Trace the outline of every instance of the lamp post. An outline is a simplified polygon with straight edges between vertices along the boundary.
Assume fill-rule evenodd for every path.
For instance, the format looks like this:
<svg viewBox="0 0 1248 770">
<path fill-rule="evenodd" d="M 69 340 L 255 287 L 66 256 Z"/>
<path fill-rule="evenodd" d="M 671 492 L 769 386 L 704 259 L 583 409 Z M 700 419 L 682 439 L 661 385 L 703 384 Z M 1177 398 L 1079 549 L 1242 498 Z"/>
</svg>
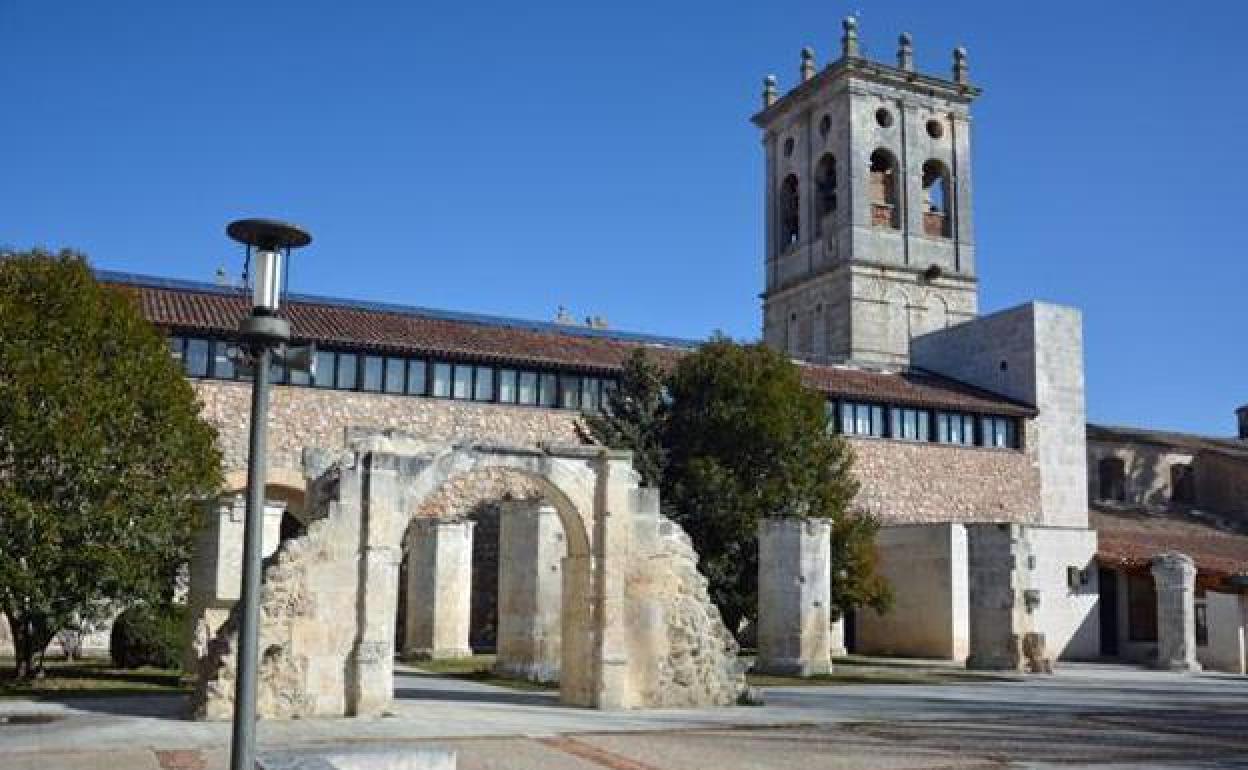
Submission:
<svg viewBox="0 0 1248 770">
<path fill-rule="evenodd" d="M 245 219 L 230 223 L 226 229 L 228 237 L 247 246 L 247 263 L 252 275 L 252 311 L 240 324 L 241 352 L 246 364 L 253 372 L 253 383 L 243 556 L 236 686 L 231 744 L 231 770 L 255 770 L 256 681 L 258 661 L 259 595 L 262 560 L 269 372 L 275 357 L 281 362 L 311 370 L 316 357 L 310 348 L 289 349 L 290 323 L 276 315 L 283 295 L 282 283 L 291 251 L 309 244 L 312 237 L 298 226 L 271 220 Z"/>
</svg>

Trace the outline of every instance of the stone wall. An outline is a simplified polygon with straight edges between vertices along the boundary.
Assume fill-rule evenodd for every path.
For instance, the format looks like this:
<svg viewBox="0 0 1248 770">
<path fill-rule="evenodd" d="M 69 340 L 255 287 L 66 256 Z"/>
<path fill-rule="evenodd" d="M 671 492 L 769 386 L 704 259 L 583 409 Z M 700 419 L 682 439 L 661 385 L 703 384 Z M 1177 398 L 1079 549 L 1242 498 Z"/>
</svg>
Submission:
<svg viewBox="0 0 1248 770">
<path fill-rule="evenodd" d="M 1073 308 L 1033 302 L 913 339 L 911 350 L 913 364 L 1036 406 L 1039 414 L 1027 432 L 1029 448 L 1038 462 L 1042 519 L 1038 523 L 1050 526 L 1088 527 L 1087 484 L 1086 415 L 1081 313 Z"/>
<path fill-rule="evenodd" d="M 270 469 L 302 470 L 301 454 L 305 447 L 345 448 L 347 428 L 396 429 L 432 442 L 473 441 L 535 447 L 540 443 L 565 444 L 582 443 L 576 429 L 580 416 L 574 411 L 535 407 L 515 406 L 289 386 L 275 386 L 271 392 L 268 440 Z M 198 380 L 192 382 L 203 405 L 202 415 L 218 429 L 225 472 L 246 469 L 251 383 Z"/>
<path fill-rule="evenodd" d="M 1197 455 L 1194 465 L 1196 501 L 1201 508 L 1219 514 L 1236 518 L 1241 522 L 1248 523 L 1248 461 L 1218 452 L 1204 451 Z"/>
<path fill-rule="evenodd" d="M 906 656 L 964 661 L 968 652 L 967 556 L 967 536 L 965 527 L 959 524 L 883 527 L 877 537 L 878 568 L 894 591 L 894 606 L 882 614 L 866 608 L 857 611 L 856 652 L 869 655 Z"/>
<path fill-rule="evenodd" d="M 862 484 L 857 502 L 885 524 L 899 524 L 956 521 L 1004 521 L 1033 524 L 1040 516 L 1040 481 L 1028 431 L 1023 441 L 1029 446 L 1027 451 L 921 443 L 887 439 L 848 439 L 856 455 L 854 474 Z"/>
<path fill-rule="evenodd" d="M 1089 440 L 1087 444 L 1088 501 L 1102 501 L 1101 488 L 1101 461 L 1110 458 L 1117 458 L 1123 461 L 1125 500 L 1117 502 L 1159 510 L 1165 510 L 1171 506 L 1173 494 L 1171 468 L 1176 465 L 1193 464 L 1194 452 L 1178 450 L 1157 444 L 1148 444 L 1136 442 L 1113 442 Z"/>
</svg>

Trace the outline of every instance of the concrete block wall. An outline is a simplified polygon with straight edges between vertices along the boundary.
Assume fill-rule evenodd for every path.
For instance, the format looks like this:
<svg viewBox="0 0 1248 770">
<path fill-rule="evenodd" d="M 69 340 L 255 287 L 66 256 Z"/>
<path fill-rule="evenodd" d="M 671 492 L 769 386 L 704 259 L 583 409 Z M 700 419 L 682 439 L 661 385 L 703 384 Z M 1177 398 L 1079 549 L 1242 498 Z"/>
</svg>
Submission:
<svg viewBox="0 0 1248 770">
<path fill-rule="evenodd" d="M 913 339 L 911 349 L 912 364 L 1033 405 L 1040 411 L 1035 424 L 1033 453 L 1039 468 L 1041 492 L 1041 525 L 1068 527 L 1087 527 L 1087 487 L 1086 415 L 1081 313 L 1075 308 L 1033 302 Z"/>
<path fill-rule="evenodd" d="M 827 673 L 830 669 L 831 640 L 830 547 L 831 522 L 824 519 L 776 518 L 759 522 L 758 613 L 758 654 L 755 669 L 763 672 L 806 676 Z"/>
<path fill-rule="evenodd" d="M 1205 597 L 1208 634 L 1208 645 L 1196 648 L 1198 660 L 1205 669 L 1242 675 L 1248 674 L 1248 594 L 1207 591 Z"/>
<path fill-rule="evenodd" d="M 886 614 L 864 609 L 856 613 L 856 652 L 861 654 L 946 659 L 963 662 L 968 652 L 967 545 L 966 528 L 961 523 L 882 527 L 876 538 L 878 568 L 894 591 L 894 606 Z"/>
</svg>

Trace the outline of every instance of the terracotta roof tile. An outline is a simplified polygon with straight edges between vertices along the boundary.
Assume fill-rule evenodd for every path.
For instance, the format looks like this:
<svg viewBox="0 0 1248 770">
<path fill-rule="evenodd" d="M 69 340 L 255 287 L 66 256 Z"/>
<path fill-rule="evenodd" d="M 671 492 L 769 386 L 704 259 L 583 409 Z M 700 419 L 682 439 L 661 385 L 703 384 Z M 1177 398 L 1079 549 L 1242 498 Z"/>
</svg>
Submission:
<svg viewBox="0 0 1248 770">
<path fill-rule="evenodd" d="M 1189 514 L 1128 511 L 1095 510 L 1090 513 L 1090 526 L 1098 531 L 1098 560 L 1108 565 L 1126 568 L 1145 568 L 1154 557 L 1166 551 L 1179 551 L 1191 557 L 1200 571 L 1208 576 L 1222 578 L 1235 575 L 1248 575 L 1248 535 L 1222 528 Z"/>
<path fill-rule="evenodd" d="M 486 362 L 536 366 L 557 366 L 601 373 L 617 372 L 631 351 L 642 345 L 665 368 L 698 345 L 696 341 L 528 321 L 297 295 L 284 305 L 283 314 L 291 322 L 295 339 L 323 345 L 407 355 L 444 355 Z M 882 372 L 846 366 L 802 364 L 805 383 L 832 396 L 911 406 L 1019 416 L 1034 416 L 1035 408 L 928 372 Z M 234 335 L 249 306 L 248 298 L 240 292 L 210 285 L 101 271 L 100 280 L 134 292 L 145 316 L 153 323 L 189 334 Z"/>
</svg>

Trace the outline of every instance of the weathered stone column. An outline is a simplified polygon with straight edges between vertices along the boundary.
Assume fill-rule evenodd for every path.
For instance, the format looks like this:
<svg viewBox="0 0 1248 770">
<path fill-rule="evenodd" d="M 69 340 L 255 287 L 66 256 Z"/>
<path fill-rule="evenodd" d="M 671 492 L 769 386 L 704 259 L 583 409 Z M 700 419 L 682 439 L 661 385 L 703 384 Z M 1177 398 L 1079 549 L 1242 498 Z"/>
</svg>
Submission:
<svg viewBox="0 0 1248 770">
<path fill-rule="evenodd" d="M 594 531 L 591 542 L 593 557 L 591 591 L 594 650 L 594 707 L 607 710 L 629 708 L 636 704 L 637 695 L 633 688 L 628 647 L 630 630 L 627 626 L 625 580 L 633 550 L 632 490 L 636 488 L 636 474 L 632 467 L 632 453 L 624 450 L 602 450 L 592 464 L 597 475 L 594 504 Z"/>
<path fill-rule="evenodd" d="M 412 521 L 410 533 L 406 616 L 405 657 L 420 659 L 435 659 L 469 657 L 472 653 L 469 642 L 472 583 L 472 550 L 474 521 L 453 519 L 425 519 Z"/>
<path fill-rule="evenodd" d="M 398 486 L 399 458 L 392 454 L 370 453 L 363 460 L 362 504 L 360 513 L 359 590 L 357 597 L 357 638 L 348 661 L 347 694 L 347 714 L 351 716 L 378 716 L 386 711 L 393 699 L 393 669 L 398 567 L 402 552 L 393 539 L 405 512 L 400 507 Z"/>
<path fill-rule="evenodd" d="M 965 666 L 970 669 L 1023 671 L 1022 640 L 1030 625 L 1030 618 L 1025 606 L 1024 595 L 1027 587 L 1025 542 L 1023 528 L 1016 524 L 967 524 L 968 559 L 969 651 Z"/>
<path fill-rule="evenodd" d="M 1151 569 L 1156 588 L 1157 600 L 1158 668 L 1176 671 L 1200 671 L 1201 667 L 1196 658 L 1195 623 L 1195 609 L 1194 605 L 1196 568 L 1192 559 L 1183 553 L 1167 552 L 1153 558 Z"/>
<path fill-rule="evenodd" d="M 501 506 L 498 601 L 497 670 L 501 673 L 534 681 L 556 681 L 559 677 L 562 594 L 562 563 L 567 551 L 565 538 L 557 510 L 551 505 L 537 501 L 506 502 Z"/>
<path fill-rule="evenodd" d="M 758 654 L 755 669 L 761 672 L 806 676 L 828 673 L 831 669 L 830 558 L 831 522 L 821 519 L 774 518 L 761 520 L 759 529 L 758 620 Z"/>
</svg>

